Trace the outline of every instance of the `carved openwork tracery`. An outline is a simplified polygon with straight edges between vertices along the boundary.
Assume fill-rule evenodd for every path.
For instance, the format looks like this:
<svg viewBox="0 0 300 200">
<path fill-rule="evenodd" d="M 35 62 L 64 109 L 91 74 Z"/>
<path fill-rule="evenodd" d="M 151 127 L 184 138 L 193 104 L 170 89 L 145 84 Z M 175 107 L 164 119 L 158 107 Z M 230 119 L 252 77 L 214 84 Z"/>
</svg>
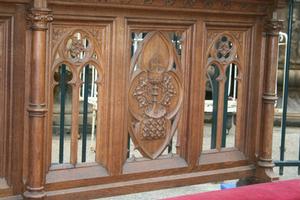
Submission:
<svg viewBox="0 0 300 200">
<path fill-rule="evenodd" d="M 240 47 L 243 41 L 243 34 L 240 32 L 218 32 L 210 31 L 208 34 L 208 40 L 210 45 L 207 52 L 206 79 L 206 91 L 210 91 L 212 98 L 211 105 L 206 105 L 205 109 L 211 107 L 212 117 L 211 140 L 211 149 L 216 149 L 220 150 L 221 148 L 226 147 L 226 134 L 228 115 L 229 112 L 233 112 L 237 116 L 236 125 L 236 134 L 238 134 L 240 127 L 240 104 L 242 92 L 243 62 L 243 49 Z M 229 86 L 233 84 L 233 88 Z"/>
<path fill-rule="evenodd" d="M 181 67 L 178 61 L 176 51 L 169 40 L 167 36 L 160 32 L 152 32 L 147 35 L 140 48 L 134 58 L 131 67 L 137 69 L 131 71 L 131 85 L 129 91 L 129 108 L 131 117 L 130 124 L 130 133 L 135 145 L 144 156 L 154 159 L 158 157 L 166 147 L 172 137 L 177 126 L 179 114 L 178 113 L 182 99 L 182 94 Z M 174 64 L 178 67 L 173 68 Z"/>
<path fill-rule="evenodd" d="M 53 104 L 51 106 L 53 115 L 51 124 L 55 122 L 55 109 L 58 110 L 60 115 L 63 113 L 57 109 L 60 107 L 56 104 L 65 104 L 66 113 L 69 107 L 71 107 L 68 115 L 70 115 L 67 122 L 71 127 L 71 150 L 70 161 L 73 165 L 77 163 L 78 139 L 84 140 L 82 137 L 86 135 L 81 127 L 88 123 L 91 127 L 91 137 L 95 139 L 95 135 L 99 132 L 99 128 L 95 130 L 96 124 L 100 123 L 98 115 L 101 111 L 101 107 L 100 102 L 103 96 L 101 91 L 103 80 L 103 64 L 101 50 L 99 40 L 95 37 L 93 33 L 88 30 L 84 30 L 75 28 L 64 28 L 60 31 L 59 27 L 52 27 L 53 32 L 52 33 L 53 38 L 52 42 L 55 42 L 52 54 L 52 66 L 50 79 L 53 93 L 50 99 L 53 100 Z M 55 101 L 55 98 L 58 90 L 66 92 L 65 102 L 61 101 Z M 63 78 L 67 84 L 63 90 L 61 87 L 61 78 L 62 74 L 61 69 L 65 68 L 65 77 Z M 91 111 L 93 110 L 92 123 L 84 120 L 82 115 L 86 115 L 90 121 Z M 88 105 L 85 112 L 83 107 L 86 104 Z M 102 29 L 98 29 L 98 33 L 103 31 Z M 85 99 L 85 93 L 89 96 Z M 90 147 L 95 149 L 95 145 Z M 81 162 L 86 162 L 84 158 Z M 95 141 L 91 141 L 93 144 Z"/>
</svg>

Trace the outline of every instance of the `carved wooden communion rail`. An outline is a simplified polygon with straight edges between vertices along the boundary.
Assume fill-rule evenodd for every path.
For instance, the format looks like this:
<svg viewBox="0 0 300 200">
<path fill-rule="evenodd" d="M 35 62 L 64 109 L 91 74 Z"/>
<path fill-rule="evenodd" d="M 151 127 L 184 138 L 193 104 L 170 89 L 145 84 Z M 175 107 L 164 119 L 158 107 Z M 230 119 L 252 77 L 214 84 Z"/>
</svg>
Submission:
<svg viewBox="0 0 300 200">
<path fill-rule="evenodd" d="M 275 179 L 271 154 L 272 134 L 275 96 L 275 83 L 278 45 L 278 35 L 281 25 L 274 11 L 285 3 L 276 1 L 232 0 L 174 1 L 156 0 L 151 1 L 135 0 L 100 1 L 58 0 L 0 0 L 0 91 L 1 95 L 0 122 L 2 127 L 0 145 L 0 196 L 21 195 L 27 199 L 84 199 L 220 180 L 246 178 L 255 182 L 271 181 Z M 89 152 L 89 133 L 95 133 L 95 152 Z M 205 104 L 211 102 L 211 115 L 206 114 Z M 231 97 L 235 98 L 234 109 L 230 108 Z M 233 126 L 228 135 L 228 125 Z M 92 109 L 90 103 L 97 107 Z"/>
</svg>

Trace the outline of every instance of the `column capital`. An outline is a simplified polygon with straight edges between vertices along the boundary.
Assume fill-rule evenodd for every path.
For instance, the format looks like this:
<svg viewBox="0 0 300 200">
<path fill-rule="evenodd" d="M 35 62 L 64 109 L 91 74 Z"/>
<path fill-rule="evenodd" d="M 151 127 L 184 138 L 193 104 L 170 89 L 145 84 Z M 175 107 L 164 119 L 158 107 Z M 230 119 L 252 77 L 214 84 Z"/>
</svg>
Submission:
<svg viewBox="0 0 300 200">
<path fill-rule="evenodd" d="M 266 20 L 264 25 L 265 33 L 266 35 L 273 36 L 278 36 L 280 31 L 281 29 L 282 31 L 283 25 L 283 21 L 281 20 L 273 19 L 270 19 Z"/>
<path fill-rule="evenodd" d="M 46 8 L 33 8 L 29 10 L 27 14 L 27 18 L 26 18 L 29 23 L 32 30 L 47 30 L 48 28 L 48 23 L 52 22 L 53 21 L 53 17 L 52 12 L 50 9 Z"/>
</svg>

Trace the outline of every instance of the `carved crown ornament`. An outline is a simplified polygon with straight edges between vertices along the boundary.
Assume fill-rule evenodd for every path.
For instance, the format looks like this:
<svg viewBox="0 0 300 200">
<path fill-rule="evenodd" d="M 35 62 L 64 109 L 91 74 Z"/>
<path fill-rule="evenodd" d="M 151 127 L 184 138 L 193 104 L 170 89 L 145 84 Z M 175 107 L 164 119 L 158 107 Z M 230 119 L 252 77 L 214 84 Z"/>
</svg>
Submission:
<svg viewBox="0 0 300 200">
<path fill-rule="evenodd" d="M 131 68 L 137 68 L 131 71 L 131 83 L 128 96 L 129 102 L 129 109 L 130 113 L 129 128 L 130 135 L 137 149 L 146 157 L 153 159 L 158 157 L 168 145 L 174 134 L 178 126 L 179 110 L 183 97 L 181 67 L 178 61 L 176 51 L 169 40 L 166 35 L 160 32 L 152 32 L 147 34 L 140 48 L 133 59 Z M 176 66 L 174 69 L 174 62 Z"/>
<path fill-rule="evenodd" d="M 51 10 L 47 9 L 30 9 L 27 14 L 27 16 L 26 18 L 29 23 L 31 28 L 34 30 L 44 30 L 48 29 L 48 23 L 52 22 L 53 20 L 53 16 Z"/>
</svg>

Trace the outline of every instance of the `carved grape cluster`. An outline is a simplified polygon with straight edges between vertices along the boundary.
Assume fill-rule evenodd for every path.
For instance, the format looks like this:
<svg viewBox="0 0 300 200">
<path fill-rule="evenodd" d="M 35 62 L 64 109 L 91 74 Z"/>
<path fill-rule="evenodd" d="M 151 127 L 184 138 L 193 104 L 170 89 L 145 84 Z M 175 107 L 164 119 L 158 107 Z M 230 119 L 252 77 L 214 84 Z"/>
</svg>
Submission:
<svg viewBox="0 0 300 200">
<path fill-rule="evenodd" d="M 156 119 L 154 118 L 150 118 L 148 119 L 143 121 L 143 125 L 142 123 L 143 128 L 141 134 L 142 132 L 142 137 L 140 138 L 147 140 L 155 140 L 165 138 L 166 134 L 165 128 L 166 124 L 166 122 L 165 118 L 160 118 Z"/>
</svg>

